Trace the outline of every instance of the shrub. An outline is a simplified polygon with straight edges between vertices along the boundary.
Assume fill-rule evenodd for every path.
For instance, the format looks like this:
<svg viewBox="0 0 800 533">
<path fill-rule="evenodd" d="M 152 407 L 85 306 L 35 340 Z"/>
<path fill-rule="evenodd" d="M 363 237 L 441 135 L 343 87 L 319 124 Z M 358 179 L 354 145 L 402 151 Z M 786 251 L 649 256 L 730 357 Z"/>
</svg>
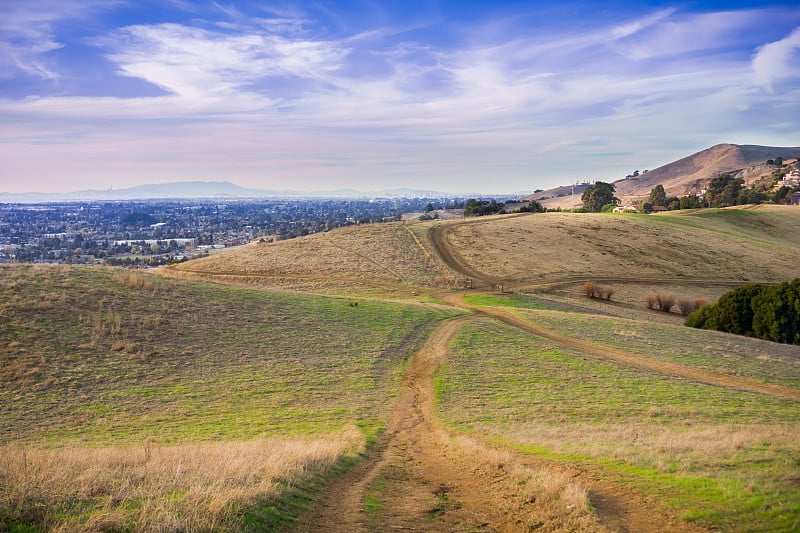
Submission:
<svg viewBox="0 0 800 533">
<path fill-rule="evenodd" d="M 592 281 L 588 281 L 583 284 L 585 294 L 589 298 L 597 298 L 610 300 L 615 291 L 613 288 L 607 285 L 600 285 Z"/>
<path fill-rule="evenodd" d="M 658 308 L 663 312 L 670 312 L 671 308 L 675 305 L 675 295 L 672 293 L 657 293 Z"/>
<path fill-rule="evenodd" d="M 595 298 L 596 296 L 597 286 L 594 282 L 588 281 L 583 284 L 585 294 L 589 298 Z"/>
<path fill-rule="evenodd" d="M 685 324 L 692 327 L 710 329 L 748 336 L 752 336 L 771 341 L 792 344 L 800 344 L 800 277 L 790 282 L 786 282 L 776 287 L 763 285 L 749 285 L 737 288 L 723 295 L 716 304 L 701 306 L 687 317 Z"/>
<path fill-rule="evenodd" d="M 672 293 L 655 293 L 647 296 L 647 305 L 648 309 L 653 309 L 665 312 L 670 312 L 671 308 L 675 305 L 675 295 Z"/>
<path fill-rule="evenodd" d="M 601 293 L 601 298 L 608 300 L 611 300 L 611 298 L 615 291 L 612 287 L 608 286 L 601 286 L 601 290 L 600 295 Z"/>
</svg>

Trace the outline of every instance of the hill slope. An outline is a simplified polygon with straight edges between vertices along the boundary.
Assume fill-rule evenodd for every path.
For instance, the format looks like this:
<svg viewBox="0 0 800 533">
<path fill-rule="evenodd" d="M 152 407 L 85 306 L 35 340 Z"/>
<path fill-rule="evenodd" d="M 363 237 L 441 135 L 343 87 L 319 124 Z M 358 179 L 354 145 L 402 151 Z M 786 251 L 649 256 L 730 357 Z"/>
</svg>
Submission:
<svg viewBox="0 0 800 533">
<path fill-rule="evenodd" d="M 564 213 L 486 217 L 459 221 L 424 223 L 411 226 L 393 223 L 346 228 L 279 243 L 253 245 L 228 253 L 170 267 L 174 274 L 251 281 L 283 288 L 351 293 L 364 291 L 370 285 L 373 291 L 409 293 L 420 290 L 464 286 L 470 277 L 472 283 L 522 286 L 589 279 L 708 280 L 731 286 L 750 281 L 782 281 L 797 276 L 800 259 L 800 235 L 789 229 L 800 226 L 800 209 L 789 206 L 762 206 L 746 209 L 684 211 L 654 216 L 618 216 Z"/>
<path fill-rule="evenodd" d="M 752 145 L 720 144 L 636 176 L 615 181 L 616 195 L 625 203 L 632 203 L 647 197 L 653 187 L 659 184 L 663 185 L 668 196 L 680 196 L 699 192 L 715 176 L 724 172 L 743 172 L 743 177 L 756 176 L 768 171 L 772 168 L 765 164 L 767 160 L 779 157 L 786 159 L 797 158 L 800 154 L 800 147 L 772 147 Z M 573 195 L 557 196 L 569 191 L 563 187 L 537 193 L 530 198 L 539 200 L 544 197 L 549 198 L 543 201 L 545 206 L 567 208 L 581 206 L 580 191 Z"/>
</svg>

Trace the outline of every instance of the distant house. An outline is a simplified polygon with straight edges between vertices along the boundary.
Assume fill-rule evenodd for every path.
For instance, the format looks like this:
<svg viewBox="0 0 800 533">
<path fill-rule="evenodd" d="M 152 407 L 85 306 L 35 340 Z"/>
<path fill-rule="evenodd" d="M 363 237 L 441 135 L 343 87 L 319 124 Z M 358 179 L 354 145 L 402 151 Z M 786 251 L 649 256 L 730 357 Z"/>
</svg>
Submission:
<svg viewBox="0 0 800 533">
<path fill-rule="evenodd" d="M 633 206 L 618 206 L 613 209 L 612 213 L 638 213 L 638 210 Z"/>
</svg>

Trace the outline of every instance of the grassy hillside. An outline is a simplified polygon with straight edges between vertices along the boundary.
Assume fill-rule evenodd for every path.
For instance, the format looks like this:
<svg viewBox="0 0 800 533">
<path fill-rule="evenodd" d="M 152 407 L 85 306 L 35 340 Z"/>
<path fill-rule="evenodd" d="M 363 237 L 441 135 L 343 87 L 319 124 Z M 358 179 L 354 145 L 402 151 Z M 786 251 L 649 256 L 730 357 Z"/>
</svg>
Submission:
<svg viewBox="0 0 800 533">
<path fill-rule="evenodd" d="M 148 506 L 175 508 L 164 516 L 194 530 L 181 514 L 199 505 L 197 515 L 219 516 L 219 527 L 242 520 L 251 501 L 275 496 L 278 480 L 302 477 L 304 471 L 331 467 L 343 454 L 356 452 L 382 427 L 405 360 L 437 320 L 452 313 L 398 304 L 297 295 L 165 279 L 151 275 L 107 269 L 7 266 L 0 268 L 0 455 L 8 459 L 0 468 L 0 530 L 8 529 L 15 520 L 49 529 L 62 522 L 76 522 L 69 529 L 79 529 L 98 513 L 121 527 Z M 208 478 L 247 488 L 248 497 L 232 495 L 229 499 L 200 489 Z M 141 487 L 136 476 L 170 471 L 168 483 L 152 482 L 153 494 Z M 92 462 L 109 466 L 83 476 L 84 484 L 74 484 L 71 473 Z M 241 455 L 242 461 L 225 474 L 225 463 L 214 459 L 230 453 Z M 261 462 L 286 455 L 285 467 L 264 472 Z M 175 468 L 191 478 L 176 477 Z"/>
<path fill-rule="evenodd" d="M 529 335 L 485 318 L 466 326 L 455 342 L 447 361 L 437 376 L 437 399 L 440 416 L 448 423 L 470 433 L 486 435 L 526 453 L 559 464 L 570 464 L 654 495 L 684 518 L 707 527 L 738 531 L 790 531 L 800 522 L 800 464 L 796 461 L 800 453 L 800 412 L 795 401 L 708 385 L 620 363 Z M 682 328 L 658 326 L 668 331 L 655 332 L 649 323 L 544 311 L 523 311 L 527 320 L 571 330 L 573 335 L 591 335 L 595 343 L 628 346 L 657 358 L 677 359 L 688 365 L 710 365 L 723 372 L 743 372 L 754 379 L 775 380 L 800 389 L 800 351 L 791 348 L 773 357 L 754 357 L 771 350 L 769 343 L 707 333 L 687 339 Z"/>
<path fill-rule="evenodd" d="M 409 295 L 415 288 L 423 286 L 444 288 L 454 284 L 455 275 L 432 258 L 428 249 L 424 248 L 408 226 L 400 223 L 387 223 L 341 228 L 333 231 L 275 243 L 259 243 L 226 253 L 169 268 L 170 274 L 177 275 L 222 278 L 234 282 L 242 282 L 302 291 L 394 294 Z"/>
<path fill-rule="evenodd" d="M 502 217 L 444 226 L 443 237 L 457 256 L 456 260 L 479 276 L 501 284 L 532 285 L 563 280 L 603 278 L 624 280 L 649 279 L 723 281 L 735 283 L 750 281 L 777 282 L 797 277 L 800 260 L 800 239 L 793 230 L 800 224 L 800 209 L 783 206 L 763 206 L 749 209 L 704 210 L 653 215 L 619 215 L 552 213 L 512 217 Z"/>
</svg>

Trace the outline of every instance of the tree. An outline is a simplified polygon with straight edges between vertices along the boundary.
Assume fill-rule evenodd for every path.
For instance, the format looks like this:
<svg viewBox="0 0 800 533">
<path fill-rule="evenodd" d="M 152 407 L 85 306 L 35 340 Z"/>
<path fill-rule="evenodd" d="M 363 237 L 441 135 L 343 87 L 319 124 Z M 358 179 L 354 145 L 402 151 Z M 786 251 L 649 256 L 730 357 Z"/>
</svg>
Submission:
<svg viewBox="0 0 800 533">
<path fill-rule="evenodd" d="M 651 190 L 648 202 L 653 206 L 667 206 L 667 199 L 665 191 L 663 185 L 658 184 Z"/>
<path fill-rule="evenodd" d="M 743 187 L 744 181 L 740 178 L 735 178 L 729 174 L 723 173 L 711 180 L 706 193 L 706 201 L 710 207 L 727 207 L 736 205 L 739 198 L 739 194 Z"/>
<path fill-rule="evenodd" d="M 498 202 L 493 199 L 491 201 L 470 199 L 466 203 L 464 209 L 464 216 L 466 217 L 490 215 L 500 213 L 504 207 L 504 202 Z"/>
<path fill-rule="evenodd" d="M 695 209 L 703 207 L 702 201 L 695 195 L 688 195 L 680 198 L 679 201 L 679 209 Z"/>
<path fill-rule="evenodd" d="M 586 209 L 591 212 L 600 212 L 605 204 L 617 204 L 620 200 L 614 196 L 615 188 L 613 184 L 598 181 L 584 190 L 581 198 Z"/>
<path fill-rule="evenodd" d="M 535 200 L 531 200 L 527 206 L 521 207 L 518 211 L 521 213 L 542 213 L 546 212 L 546 208 L 542 204 Z"/>
<path fill-rule="evenodd" d="M 703 306 L 686 318 L 686 325 L 693 327 L 718 330 L 741 335 L 752 336 L 771 341 L 792 344 L 800 344 L 800 278 L 777 286 L 759 285 L 749 285 L 737 288 L 723 295 L 716 304 Z"/>
</svg>

